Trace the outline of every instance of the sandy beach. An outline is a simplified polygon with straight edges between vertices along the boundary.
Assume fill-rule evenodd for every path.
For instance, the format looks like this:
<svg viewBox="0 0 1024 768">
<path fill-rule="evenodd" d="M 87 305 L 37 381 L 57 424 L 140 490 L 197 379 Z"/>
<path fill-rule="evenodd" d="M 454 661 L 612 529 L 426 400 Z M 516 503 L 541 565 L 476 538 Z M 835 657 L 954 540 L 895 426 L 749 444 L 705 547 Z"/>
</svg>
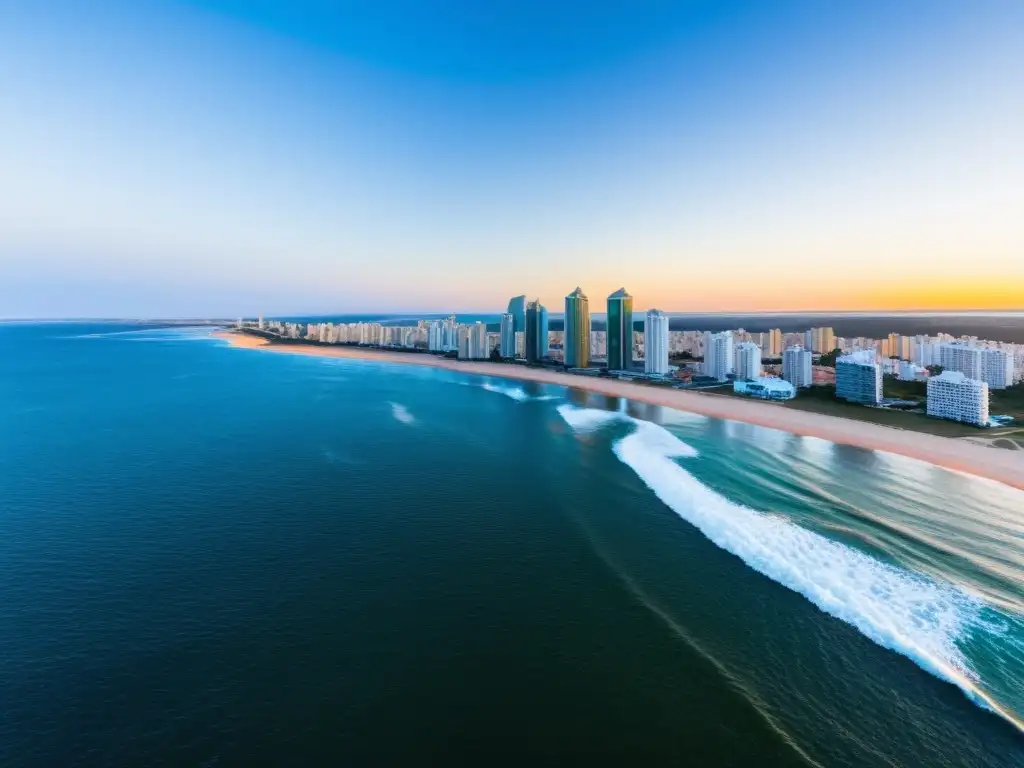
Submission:
<svg viewBox="0 0 1024 768">
<path fill-rule="evenodd" d="M 463 362 L 431 355 L 403 353 L 343 346 L 277 345 L 251 335 L 221 331 L 215 335 L 237 347 L 278 353 L 354 359 L 442 368 L 459 372 L 565 386 L 600 394 L 628 399 L 706 416 L 737 421 L 823 439 L 836 443 L 889 452 L 997 481 L 1024 490 L 1024 452 L 987 447 L 970 441 L 896 429 L 879 425 L 789 409 L 777 404 L 674 389 L 664 389 L 612 379 L 578 376 L 538 368 L 485 362 Z"/>
</svg>

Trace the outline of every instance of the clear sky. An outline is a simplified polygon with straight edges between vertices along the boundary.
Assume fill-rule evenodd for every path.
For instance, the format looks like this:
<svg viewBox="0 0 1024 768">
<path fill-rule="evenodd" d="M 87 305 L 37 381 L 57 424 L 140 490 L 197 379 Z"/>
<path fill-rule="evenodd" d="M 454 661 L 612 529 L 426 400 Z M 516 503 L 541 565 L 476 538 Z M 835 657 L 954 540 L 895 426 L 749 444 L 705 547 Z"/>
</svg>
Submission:
<svg viewBox="0 0 1024 768">
<path fill-rule="evenodd" d="M 462 0 L 265 0 L 0 1 L 0 316 L 166 316 L 385 311 L 494 311 L 515 294 L 538 296 L 554 310 L 578 283 L 601 312 L 605 295 L 624 285 L 642 307 L 689 311 L 1024 308 L 1024 2 L 941 0 L 822 2 Z"/>
</svg>

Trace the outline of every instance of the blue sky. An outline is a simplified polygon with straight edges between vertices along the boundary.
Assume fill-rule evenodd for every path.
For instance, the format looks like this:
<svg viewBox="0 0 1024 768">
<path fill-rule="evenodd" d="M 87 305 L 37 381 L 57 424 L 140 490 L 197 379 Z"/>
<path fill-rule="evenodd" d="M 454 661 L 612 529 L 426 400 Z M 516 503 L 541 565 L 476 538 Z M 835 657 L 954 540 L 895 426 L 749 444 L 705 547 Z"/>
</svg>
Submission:
<svg viewBox="0 0 1024 768">
<path fill-rule="evenodd" d="M 312 312 L 496 310 L 517 293 L 536 295 L 554 308 L 579 283 L 595 300 L 625 284 L 641 307 L 698 310 L 1020 307 L 1024 299 L 1024 44 L 1024 4 L 1016 2 L 587 2 L 174 2 L 0 3 L 0 288 L 0 316 L 222 315 Z"/>
</svg>

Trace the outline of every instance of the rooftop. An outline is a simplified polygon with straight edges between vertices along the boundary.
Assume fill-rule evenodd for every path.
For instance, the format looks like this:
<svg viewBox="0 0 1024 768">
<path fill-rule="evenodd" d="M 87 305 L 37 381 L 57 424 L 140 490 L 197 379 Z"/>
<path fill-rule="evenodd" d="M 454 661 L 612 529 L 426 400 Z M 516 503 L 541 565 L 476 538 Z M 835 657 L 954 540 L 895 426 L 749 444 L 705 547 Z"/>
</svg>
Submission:
<svg viewBox="0 0 1024 768">
<path fill-rule="evenodd" d="M 581 288 L 578 285 L 575 290 L 569 294 L 566 298 L 575 298 L 587 300 L 587 296 L 583 293 Z"/>
<path fill-rule="evenodd" d="M 611 294 L 608 298 L 613 299 L 632 298 L 625 288 L 623 287 Z"/>
</svg>

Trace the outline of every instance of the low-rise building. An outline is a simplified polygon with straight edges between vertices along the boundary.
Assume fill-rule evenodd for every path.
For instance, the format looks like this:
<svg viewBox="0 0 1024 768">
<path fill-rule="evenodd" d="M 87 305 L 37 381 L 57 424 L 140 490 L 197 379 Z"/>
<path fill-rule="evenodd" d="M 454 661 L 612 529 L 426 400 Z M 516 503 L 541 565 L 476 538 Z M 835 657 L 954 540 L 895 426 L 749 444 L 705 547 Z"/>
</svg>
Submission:
<svg viewBox="0 0 1024 768">
<path fill-rule="evenodd" d="M 780 378 L 763 377 L 734 381 L 733 386 L 734 393 L 770 400 L 787 400 L 795 397 L 796 389 L 792 383 Z"/>
</svg>

